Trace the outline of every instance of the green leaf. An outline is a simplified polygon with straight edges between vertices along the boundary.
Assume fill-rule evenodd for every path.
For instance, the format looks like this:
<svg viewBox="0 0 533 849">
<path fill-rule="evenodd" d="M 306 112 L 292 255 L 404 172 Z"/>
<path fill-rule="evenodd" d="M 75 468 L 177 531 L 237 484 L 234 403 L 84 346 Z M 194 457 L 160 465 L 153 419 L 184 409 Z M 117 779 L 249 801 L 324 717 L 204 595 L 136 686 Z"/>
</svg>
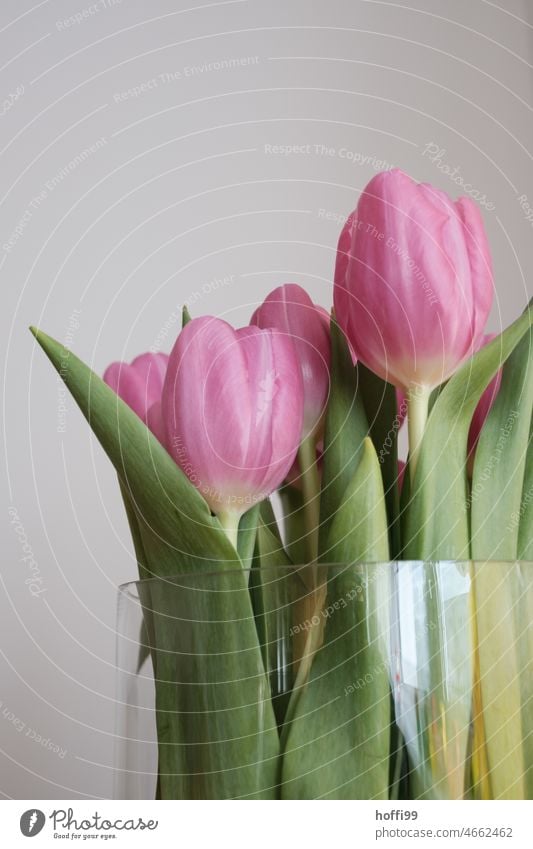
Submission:
<svg viewBox="0 0 533 849">
<path fill-rule="evenodd" d="M 148 567 L 148 558 L 145 551 L 138 520 L 135 511 L 128 493 L 119 478 L 119 484 L 128 521 L 134 547 L 139 573 L 141 579 L 151 576 Z M 143 619 L 140 630 L 139 639 L 139 650 L 137 666 L 137 673 L 138 675 L 143 665 L 150 653 L 146 630 L 146 624 Z"/>
<path fill-rule="evenodd" d="M 475 408 L 482 394 L 500 367 L 530 328 L 532 315 L 528 310 L 499 337 L 495 339 L 461 367 L 440 392 L 430 414 L 421 446 L 416 473 L 406 511 L 406 520 L 403 534 L 404 558 L 414 560 L 464 560 L 470 558 L 469 495 L 467 488 L 466 457 L 468 431 Z M 438 747 L 439 755 L 425 784 L 417 789 L 417 795 L 425 797 L 439 791 L 438 787 L 448 787 L 448 798 L 462 798 L 466 791 L 465 782 L 471 704 L 466 700 L 449 701 L 445 698 L 448 649 L 447 636 L 451 630 L 436 627 L 428 637 L 431 643 L 428 673 L 432 682 L 435 705 L 444 705 L 440 714 L 433 709 L 431 699 L 420 715 L 420 736 L 429 751 L 434 750 L 436 740 L 444 741 Z M 438 566 L 426 565 L 426 577 L 430 583 L 426 597 L 428 622 L 440 623 L 444 602 L 441 598 Z M 432 583 L 432 569 L 436 573 Z"/>
<path fill-rule="evenodd" d="M 151 539 L 158 539 L 158 559 L 150 558 L 150 568 L 156 575 L 175 574 L 193 569 L 234 568 L 238 563 L 235 552 L 216 518 L 212 517 L 207 504 L 201 495 L 177 466 L 167 452 L 135 413 L 95 374 L 70 351 L 66 358 L 64 347 L 41 331 L 32 330 L 35 337 L 63 379 L 121 479 L 123 489 L 129 497 L 138 518 L 142 517 L 143 525 L 151 531 Z"/>
<path fill-rule="evenodd" d="M 258 527 L 254 565 L 250 575 L 250 590 L 265 668 L 270 679 L 273 706 L 279 728 L 283 723 L 296 674 L 298 659 L 303 647 L 304 637 L 294 634 L 292 629 L 306 601 L 307 591 L 299 572 L 295 570 L 280 541 L 261 516 Z"/>
<path fill-rule="evenodd" d="M 244 569 L 248 569 L 251 567 L 255 545 L 260 511 L 260 504 L 256 504 L 242 516 L 239 523 L 237 547 L 238 553 Z"/>
<path fill-rule="evenodd" d="M 321 562 L 331 562 L 331 556 L 327 544 L 330 526 L 342 501 L 347 487 L 353 477 L 358 465 L 364 439 L 368 432 L 368 427 L 361 396 L 358 392 L 358 373 L 353 364 L 347 341 L 337 323 L 332 318 L 331 325 L 331 347 L 330 394 L 326 416 L 320 508 L 319 557 Z"/>
<path fill-rule="evenodd" d="M 287 551 L 292 562 L 299 565 L 307 563 L 306 546 L 306 534 L 305 513 L 302 492 L 291 485 L 285 485 L 279 492 L 283 513 L 283 521 Z"/>
<path fill-rule="evenodd" d="M 530 761 L 526 762 L 524 755 L 531 753 L 531 745 L 527 739 L 533 732 L 531 721 L 533 714 L 531 675 L 533 670 L 532 655 L 532 639 L 528 639 L 533 613 L 531 588 L 523 585 L 519 564 L 493 561 L 472 563 L 472 588 L 477 631 L 482 720 L 492 799 L 530 799 L 527 791 L 526 778 L 531 782 L 533 767 Z"/>
<path fill-rule="evenodd" d="M 367 437 L 363 443 L 363 451 L 359 467 L 345 492 L 343 500 L 331 525 L 328 541 L 328 546 L 333 563 L 364 562 L 387 562 L 389 558 L 387 518 L 380 465 L 371 439 Z"/>
<path fill-rule="evenodd" d="M 524 482 L 520 509 L 517 514 L 512 516 L 511 521 L 519 523 L 518 546 L 518 550 L 517 555 L 519 559 L 524 560 L 533 561 L 533 419 L 532 419 L 527 450 L 526 463 L 524 474 Z"/>
<path fill-rule="evenodd" d="M 421 446 L 415 478 L 411 490 L 411 497 L 405 513 L 405 524 L 402 535 L 404 546 L 404 558 L 414 560 L 468 560 L 470 554 L 469 533 L 469 517 L 466 466 L 467 436 L 473 413 L 482 394 L 502 364 L 512 352 L 530 327 L 533 314 L 529 309 L 505 331 L 463 365 L 449 381 L 436 400 L 428 420 Z"/>
<path fill-rule="evenodd" d="M 257 644 L 257 636 L 248 590 L 243 584 L 241 570 L 213 575 L 185 575 L 172 579 L 142 582 L 140 589 L 149 634 L 153 636 L 150 648 L 155 660 L 157 729 L 159 748 L 159 785 L 161 799 L 273 799 L 279 796 L 280 766 L 279 739 L 272 706 L 270 690 Z"/>
<path fill-rule="evenodd" d="M 276 538 L 282 547 L 283 547 L 277 521 L 270 498 L 266 498 L 260 505 L 260 515 L 263 523 L 266 527 Z"/>
<path fill-rule="evenodd" d="M 504 366 L 500 390 L 483 428 L 476 450 L 471 494 L 472 558 L 478 560 L 515 560 L 518 552 L 519 523 L 512 519 L 520 513 L 533 403 L 533 352 L 531 334 L 526 334 L 512 352 Z M 533 537 L 533 526 L 529 532 Z"/>
<path fill-rule="evenodd" d="M 189 321 L 191 321 L 191 316 L 188 308 L 185 304 L 182 309 L 182 329 L 184 328 Z"/>
<path fill-rule="evenodd" d="M 125 486 L 119 478 L 119 485 L 124 505 L 129 526 L 139 571 L 139 575 L 141 579 L 150 577 L 151 573 L 148 566 L 148 559 L 143 542 L 138 518 L 130 496 Z"/>
<path fill-rule="evenodd" d="M 279 779 L 279 740 L 245 575 L 236 553 L 216 519 L 212 517 L 206 502 L 139 418 L 101 379 L 63 346 L 36 329 L 33 334 L 65 382 L 119 475 L 137 550 L 142 556 L 143 573 L 169 577 L 166 581 L 147 580 L 140 583 L 145 624 L 156 677 L 156 711 L 160 767 L 158 785 L 161 798 L 276 798 Z M 198 592 L 202 580 L 206 581 L 208 591 Z M 172 591 L 172 576 L 182 575 Z"/>
<path fill-rule="evenodd" d="M 472 556 L 474 560 L 492 562 L 475 564 L 475 608 L 481 713 L 491 794 L 493 798 L 527 798 L 524 781 L 525 769 L 522 748 L 522 683 L 523 667 L 527 660 L 518 656 L 519 644 L 515 630 L 518 624 L 517 613 L 523 606 L 522 598 L 517 593 L 515 565 L 493 561 L 515 560 L 519 553 L 519 532 L 533 401 L 533 363 L 531 334 L 525 334 L 504 365 L 500 390 L 482 431 L 476 451 L 472 489 Z M 531 525 L 526 533 L 533 536 Z"/>
<path fill-rule="evenodd" d="M 353 564 L 342 567 L 329 567 L 326 602 L 318 617 L 324 633 L 324 644 L 316 651 L 307 683 L 293 694 L 294 704 L 285 738 L 282 779 L 282 797 L 288 799 L 332 798 L 337 799 L 387 799 L 389 791 L 389 779 L 391 704 L 387 657 L 388 611 L 390 600 L 390 570 L 388 564 L 372 564 L 368 561 L 388 561 L 388 533 L 381 472 L 371 440 L 366 438 L 359 466 L 330 529 L 329 546 L 335 561 Z"/>
<path fill-rule="evenodd" d="M 400 497 L 398 483 L 398 434 L 401 423 L 397 403 L 396 389 L 390 384 L 384 381 L 359 362 L 358 370 L 360 389 L 370 430 L 369 432 L 375 447 L 381 468 L 387 508 L 391 557 L 395 559 L 400 556 L 401 549 L 399 511 Z"/>
</svg>

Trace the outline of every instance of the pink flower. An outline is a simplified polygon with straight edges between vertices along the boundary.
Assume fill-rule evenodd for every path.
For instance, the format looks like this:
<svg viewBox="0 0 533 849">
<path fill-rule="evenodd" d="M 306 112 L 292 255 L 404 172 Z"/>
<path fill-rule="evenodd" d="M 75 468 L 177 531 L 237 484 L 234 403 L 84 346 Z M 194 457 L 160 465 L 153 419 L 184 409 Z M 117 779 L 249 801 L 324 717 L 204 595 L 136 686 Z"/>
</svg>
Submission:
<svg viewBox="0 0 533 849">
<path fill-rule="evenodd" d="M 171 353 L 162 395 L 162 415 L 169 452 L 226 527 L 235 526 L 235 518 L 271 493 L 282 483 L 293 463 L 301 438 L 303 415 L 303 388 L 301 372 L 293 342 L 287 334 L 248 326 L 237 331 L 224 321 L 209 316 L 190 320 L 181 332 Z"/>
<path fill-rule="evenodd" d="M 356 211 L 349 217 L 340 235 L 335 273 L 334 299 L 336 318 L 350 340 L 358 358 L 382 378 L 407 391 L 414 386 L 431 389 L 445 381 L 478 347 L 492 303 L 493 287 L 490 252 L 479 209 L 468 197 L 455 202 L 445 193 L 427 184 L 418 184 L 402 171 L 395 169 L 375 176 L 361 195 Z"/>
<path fill-rule="evenodd" d="M 317 433 L 327 401 L 329 388 L 330 346 L 330 317 L 324 309 L 314 304 L 305 290 L 297 284 L 291 283 L 281 286 L 272 291 L 251 318 L 251 324 L 263 328 L 272 328 L 289 335 L 293 339 L 302 371 L 304 391 L 304 412 L 303 439 Z"/>
<path fill-rule="evenodd" d="M 468 439 L 468 454 L 471 458 L 476 447 L 484 424 L 495 401 L 500 388 L 502 377 L 502 371 L 501 368 L 486 389 L 480 399 L 471 422 Z M 485 334 L 482 339 L 479 348 L 483 347 L 495 338 L 497 334 Z"/>
<path fill-rule="evenodd" d="M 149 411 L 154 404 L 160 401 L 165 376 L 169 359 L 168 355 L 161 353 L 145 353 L 137 357 L 129 364 L 122 362 L 114 362 L 105 370 L 103 379 L 134 411 L 151 429 Z"/>
</svg>

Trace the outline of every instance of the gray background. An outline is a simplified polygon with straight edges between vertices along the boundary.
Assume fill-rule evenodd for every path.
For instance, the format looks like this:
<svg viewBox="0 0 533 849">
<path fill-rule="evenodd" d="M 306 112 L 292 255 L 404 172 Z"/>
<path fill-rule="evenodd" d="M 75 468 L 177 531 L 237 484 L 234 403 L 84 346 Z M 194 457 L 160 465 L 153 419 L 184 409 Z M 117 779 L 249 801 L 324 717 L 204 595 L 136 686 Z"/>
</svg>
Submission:
<svg viewBox="0 0 533 849">
<path fill-rule="evenodd" d="M 490 325 L 495 330 L 514 319 L 531 293 L 533 227 L 518 199 L 524 195 L 533 207 L 531 2 L 510 0 L 500 5 L 482 0 L 410 0 L 410 4 L 373 0 L 192 2 L 124 0 L 89 2 L 3 0 L 0 15 L 0 193 L 1 344 L 4 359 L 2 552 L 0 618 L 0 793 L 13 798 L 108 797 L 112 791 L 116 586 L 137 574 L 114 473 L 72 401 L 63 402 L 56 376 L 26 330 L 30 323 L 65 341 L 99 372 L 113 359 L 129 359 L 158 342 L 169 351 L 181 303 L 189 301 L 193 314 L 214 313 L 242 324 L 271 287 L 287 281 L 301 282 L 327 308 L 331 303 L 331 279 L 340 217 L 349 214 L 361 189 L 379 168 L 395 165 L 456 195 L 462 191 L 445 170 L 453 170 L 486 200 L 484 214 L 495 261 L 497 297 Z M 33 597 L 26 581 L 32 570 L 22 558 L 21 536 L 42 592 Z M 281 155 L 268 146 L 309 145 L 299 153 Z M 65 19 L 86 9 L 86 18 L 67 27 Z M 433 162 L 428 155 L 428 144 L 444 152 Z"/>
</svg>

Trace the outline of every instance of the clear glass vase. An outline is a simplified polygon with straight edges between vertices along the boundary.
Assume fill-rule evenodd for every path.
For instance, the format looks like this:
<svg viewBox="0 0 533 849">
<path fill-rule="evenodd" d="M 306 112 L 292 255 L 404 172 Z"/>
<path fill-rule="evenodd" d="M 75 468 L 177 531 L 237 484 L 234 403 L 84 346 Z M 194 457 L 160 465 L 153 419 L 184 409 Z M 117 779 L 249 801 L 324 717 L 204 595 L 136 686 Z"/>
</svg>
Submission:
<svg viewBox="0 0 533 849">
<path fill-rule="evenodd" d="M 134 582 L 119 588 L 117 668 L 118 672 L 115 798 L 231 799 L 304 799 L 533 798 L 533 563 L 435 563 L 401 562 L 204 572 Z"/>
</svg>

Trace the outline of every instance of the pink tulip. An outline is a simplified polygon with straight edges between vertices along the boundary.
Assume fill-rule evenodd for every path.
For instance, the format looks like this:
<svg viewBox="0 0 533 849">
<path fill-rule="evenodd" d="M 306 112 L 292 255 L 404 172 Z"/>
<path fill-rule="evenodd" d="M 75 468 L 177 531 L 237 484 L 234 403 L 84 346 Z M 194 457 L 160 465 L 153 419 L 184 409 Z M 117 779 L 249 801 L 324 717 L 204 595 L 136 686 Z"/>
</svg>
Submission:
<svg viewBox="0 0 533 849">
<path fill-rule="evenodd" d="M 251 324 L 263 328 L 274 328 L 291 336 L 294 341 L 302 372 L 304 391 L 304 412 L 303 439 L 317 433 L 327 401 L 329 388 L 330 344 L 330 317 L 324 309 L 314 304 L 305 290 L 297 284 L 290 283 L 281 286 L 272 291 L 251 318 Z"/>
<path fill-rule="evenodd" d="M 165 353 L 146 353 L 137 357 L 129 364 L 122 362 L 114 362 L 105 370 L 103 379 L 134 411 L 150 428 L 149 411 L 152 406 L 161 399 L 161 394 L 169 358 Z"/>
<path fill-rule="evenodd" d="M 447 194 L 427 184 L 418 184 L 402 171 L 396 169 L 376 175 L 364 190 L 356 210 L 346 222 L 339 240 L 335 272 L 334 301 L 336 318 L 350 340 L 358 358 L 379 376 L 405 391 L 407 395 L 411 477 L 415 475 L 418 456 L 427 418 L 430 391 L 448 379 L 461 363 L 475 352 L 480 342 L 493 299 L 493 286 L 490 253 L 480 213 L 471 199 L 462 197 L 454 203 Z"/>
<path fill-rule="evenodd" d="M 468 439 L 468 455 L 472 458 L 484 424 L 496 399 L 501 384 L 502 376 L 502 370 L 500 369 L 484 392 L 479 401 L 472 420 L 470 427 Z M 487 344 L 495 338 L 497 334 L 485 334 L 481 343 L 480 348 Z"/>
<path fill-rule="evenodd" d="M 446 380 L 466 358 L 473 354 L 483 333 L 492 302 L 493 288 L 490 253 L 480 213 L 471 199 L 462 197 L 454 203 L 447 194 L 427 184 L 418 184 L 402 171 L 396 169 L 376 175 L 363 192 L 356 210 L 348 219 L 340 235 L 335 273 L 334 299 L 336 318 L 350 340 L 358 358 L 382 378 L 407 391 L 413 386 L 433 388 Z"/>
<path fill-rule="evenodd" d="M 303 383 L 295 348 L 290 337 L 277 331 L 246 327 L 236 331 L 224 321 L 209 316 L 190 320 L 181 332 L 171 353 L 162 395 L 162 414 L 169 452 L 220 519 L 231 539 L 235 542 L 239 516 L 254 504 L 264 499 L 282 483 L 293 463 L 301 438 L 303 418 Z"/>
</svg>

